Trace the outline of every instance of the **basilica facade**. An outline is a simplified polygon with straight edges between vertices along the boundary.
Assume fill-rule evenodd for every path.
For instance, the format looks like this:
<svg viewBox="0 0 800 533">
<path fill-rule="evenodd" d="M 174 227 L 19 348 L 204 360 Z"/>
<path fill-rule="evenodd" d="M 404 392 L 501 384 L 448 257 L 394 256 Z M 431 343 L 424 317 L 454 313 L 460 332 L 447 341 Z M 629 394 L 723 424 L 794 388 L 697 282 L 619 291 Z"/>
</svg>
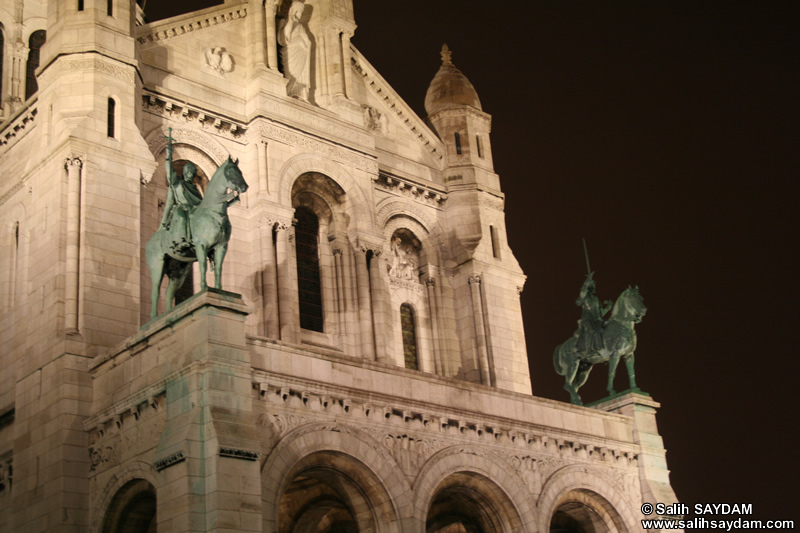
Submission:
<svg viewBox="0 0 800 533">
<path fill-rule="evenodd" d="M 532 396 L 519 296 L 526 279 L 507 243 L 501 178 L 493 170 L 490 117 L 446 46 L 425 98 L 426 117 L 418 117 L 350 41 L 356 27 L 353 0 L 229 0 L 209 8 L 150 23 L 132 0 L 0 0 L 2 123 L 0 141 L 0 530 L 17 532 L 260 531 L 269 533 L 639 531 L 642 502 L 675 502 L 655 421 L 656 401 L 634 391 L 587 408 Z M 201 290 L 201 279 L 216 277 L 195 264 L 167 312 L 163 286 L 148 264 L 147 243 L 165 219 L 168 169 L 205 193 L 226 160 L 237 165 L 249 186 L 228 209 L 232 229 L 218 289 Z"/>
</svg>

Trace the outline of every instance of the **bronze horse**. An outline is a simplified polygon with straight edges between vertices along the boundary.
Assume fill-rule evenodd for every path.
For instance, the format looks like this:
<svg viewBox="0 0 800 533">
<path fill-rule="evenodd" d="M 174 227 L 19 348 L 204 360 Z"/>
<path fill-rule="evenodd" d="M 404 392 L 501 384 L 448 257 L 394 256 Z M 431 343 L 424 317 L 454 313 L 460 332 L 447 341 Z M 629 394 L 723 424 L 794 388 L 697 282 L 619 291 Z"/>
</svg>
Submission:
<svg viewBox="0 0 800 533">
<path fill-rule="evenodd" d="M 625 361 L 628 374 L 630 388 L 635 390 L 634 354 L 637 340 L 634 326 L 641 321 L 647 310 L 637 287 L 628 286 L 619 297 L 613 307 L 610 318 L 605 324 L 602 335 L 602 349 L 586 353 L 577 352 L 577 334 L 555 349 L 554 356 L 554 363 L 557 374 L 565 376 L 564 388 L 570 393 L 572 404 L 582 405 L 578 390 L 586 381 L 594 364 L 609 362 L 609 371 L 607 389 L 610 395 L 615 394 L 613 383 L 620 358 Z"/>
<path fill-rule="evenodd" d="M 169 279 L 166 294 L 166 311 L 170 311 L 174 305 L 175 293 L 187 278 L 192 262 L 200 261 L 200 283 L 203 290 L 207 288 L 206 275 L 207 263 L 210 259 L 215 275 L 215 288 L 221 289 L 222 266 L 231 234 L 231 226 L 227 213 L 228 207 L 238 199 L 239 194 L 246 192 L 248 187 L 238 167 L 238 159 L 234 161 L 229 157 L 214 173 L 206 189 L 201 202 L 190 214 L 189 221 L 192 248 L 189 253 L 179 254 L 170 246 L 169 232 L 161 226 L 145 246 L 146 258 L 152 281 L 151 302 L 151 319 L 156 317 L 161 284 L 165 273 Z"/>
</svg>

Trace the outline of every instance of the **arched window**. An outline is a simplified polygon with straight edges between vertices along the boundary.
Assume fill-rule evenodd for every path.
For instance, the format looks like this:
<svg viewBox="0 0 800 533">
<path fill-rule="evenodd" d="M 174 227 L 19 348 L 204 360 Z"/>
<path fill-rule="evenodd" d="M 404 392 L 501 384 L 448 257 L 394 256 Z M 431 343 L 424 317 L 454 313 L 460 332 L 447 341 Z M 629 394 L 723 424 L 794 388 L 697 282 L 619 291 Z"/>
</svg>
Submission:
<svg viewBox="0 0 800 533">
<path fill-rule="evenodd" d="M 26 68 L 26 75 L 25 96 L 26 100 L 35 94 L 38 90 L 38 86 L 36 78 L 36 70 L 39 66 L 40 60 L 40 50 L 46 41 L 46 34 L 45 30 L 37 30 L 31 34 L 29 41 L 29 53 Z"/>
<path fill-rule="evenodd" d="M 107 120 L 107 133 L 108 137 L 113 138 L 115 137 L 115 123 L 116 103 L 113 98 L 109 97 L 108 99 Z"/>
<path fill-rule="evenodd" d="M 307 207 L 301 206 L 296 208 L 295 215 L 297 222 L 295 229 L 300 317 L 301 328 L 319 332 L 323 332 L 323 317 L 321 291 L 320 268 L 318 246 L 319 221 L 315 213 Z"/>
<path fill-rule="evenodd" d="M 410 305 L 406 304 L 402 304 L 400 308 L 402 337 L 405 362 L 405 367 L 414 370 L 419 370 L 415 327 L 414 312 Z"/>
<path fill-rule="evenodd" d="M 457 131 L 454 135 L 455 140 L 456 152 L 458 155 L 462 154 L 461 140 L 460 135 Z"/>
</svg>

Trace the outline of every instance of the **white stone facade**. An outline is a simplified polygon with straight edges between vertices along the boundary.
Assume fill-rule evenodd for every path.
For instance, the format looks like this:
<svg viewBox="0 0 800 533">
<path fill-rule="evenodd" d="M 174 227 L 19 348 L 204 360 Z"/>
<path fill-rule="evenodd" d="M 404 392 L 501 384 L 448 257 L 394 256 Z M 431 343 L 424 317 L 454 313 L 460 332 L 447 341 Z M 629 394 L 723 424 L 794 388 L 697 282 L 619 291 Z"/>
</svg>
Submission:
<svg viewBox="0 0 800 533">
<path fill-rule="evenodd" d="M 471 86 L 446 56 L 425 101 L 431 127 L 411 110 L 349 41 L 356 28 L 352 0 L 306 0 L 293 19 L 311 39 L 310 84 L 302 95 L 288 88 L 277 34 L 292 2 L 240 0 L 150 24 L 137 23 L 137 5 L 130 0 L 0 0 L 0 28 L 4 36 L 0 143 L 0 531 L 227 531 L 304 532 L 543 531 L 563 526 L 592 531 L 637 531 L 641 501 L 674 501 L 654 414 L 657 403 L 633 393 L 592 409 L 532 397 L 519 297 L 525 278 L 506 240 L 503 192 L 492 164 L 489 117 Z M 195 296 L 150 322 L 151 284 L 143 247 L 159 225 L 166 195 L 165 150 L 169 131 L 175 143 L 173 160 L 197 165 L 200 189 L 229 156 L 237 160 L 250 188 L 230 211 L 233 232 L 223 274 L 223 291 L 199 292 L 199 269 L 194 267 Z M 297 267 L 302 215 L 316 220 L 313 251 L 318 287 L 304 292 L 306 271 Z M 33 32 L 47 31 L 36 71 L 37 91 L 26 99 L 25 67 Z"/>
</svg>

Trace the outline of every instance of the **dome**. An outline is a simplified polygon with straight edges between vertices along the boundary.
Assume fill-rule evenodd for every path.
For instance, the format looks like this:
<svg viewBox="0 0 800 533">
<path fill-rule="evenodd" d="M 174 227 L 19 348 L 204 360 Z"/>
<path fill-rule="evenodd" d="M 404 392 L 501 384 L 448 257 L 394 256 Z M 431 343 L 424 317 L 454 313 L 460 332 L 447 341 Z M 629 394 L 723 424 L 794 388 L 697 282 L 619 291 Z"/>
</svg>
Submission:
<svg viewBox="0 0 800 533">
<path fill-rule="evenodd" d="M 473 86 L 463 73 L 454 66 L 451 60 L 452 53 L 445 43 L 442 48 L 441 54 L 442 58 L 442 65 L 431 82 L 426 95 L 424 105 L 428 115 L 449 107 L 467 105 L 482 111 L 479 98 Z"/>
</svg>

